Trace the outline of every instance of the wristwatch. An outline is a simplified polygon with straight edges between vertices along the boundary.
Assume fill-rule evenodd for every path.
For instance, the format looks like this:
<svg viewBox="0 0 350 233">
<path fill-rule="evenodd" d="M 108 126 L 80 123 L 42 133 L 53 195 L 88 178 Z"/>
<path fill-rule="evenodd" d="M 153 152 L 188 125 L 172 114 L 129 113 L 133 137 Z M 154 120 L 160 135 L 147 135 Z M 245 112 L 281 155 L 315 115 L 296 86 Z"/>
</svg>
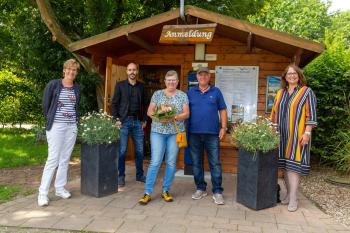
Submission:
<svg viewBox="0 0 350 233">
<path fill-rule="evenodd" d="M 228 129 L 227 127 L 221 127 L 222 130 L 223 128 L 226 132 Z"/>
</svg>

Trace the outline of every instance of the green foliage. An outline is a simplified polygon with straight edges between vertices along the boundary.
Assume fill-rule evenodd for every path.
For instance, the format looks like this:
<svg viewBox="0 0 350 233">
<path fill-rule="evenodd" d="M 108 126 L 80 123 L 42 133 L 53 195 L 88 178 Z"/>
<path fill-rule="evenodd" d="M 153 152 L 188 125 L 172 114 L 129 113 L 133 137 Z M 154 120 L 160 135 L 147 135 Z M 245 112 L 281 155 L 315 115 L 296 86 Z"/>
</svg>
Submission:
<svg viewBox="0 0 350 233">
<path fill-rule="evenodd" d="M 0 185 L 0 204 L 10 200 L 19 192 L 20 192 L 20 188 L 18 187 L 13 187 L 4 185 Z"/>
<path fill-rule="evenodd" d="M 115 122 L 110 116 L 105 113 L 99 112 L 92 112 L 81 118 L 79 125 L 79 137 L 82 143 L 86 143 L 90 145 L 103 144 L 110 144 L 118 140 L 119 138 L 120 122 Z"/>
<path fill-rule="evenodd" d="M 276 30 L 285 32 L 308 39 L 317 40 L 324 38 L 324 29 L 331 24 L 327 11 L 329 7 L 329 3 L 319 0 L 272 0 L 265 5 L 259 13 L 249 16 L 248 20 L 253 23 L 257 24 Z"/>
<path fill-rule="evenodd" d="M 12 73 L 7 71 L 0 71 L 0 123 L 4 125 L 4 124 L 27 123 L 32 123 L 37 117 L 40 113 L 40 96 L 38 95 L 36 85 L 26 79 L 22 79 L 18 77 Z"/>
<path fill-rule="evenodd" d="M 327 158 L 335 165 L 336 169 L 342 172 L 346 173 L 350 173 L 350 129 L 346 130 L 348 131 L 339 131 L 336 135 L 336 140 L 337 143 L 330 146 L 331 147 L 326 149 L 329 151 L 334 151 L 334 152 L 333 156 Z"/>
<path fill-rule="evenodd" d="M 240 124 L 234 128 L 232 134 L 231 133 L 233 143 L 237 143 L 238 146 L 243 148 L 250 152 L 261 152 L 266 153 L 278 147 L 279 141 L 279 137 L 276 130 L 270 123 L 267 119 L 258 118 L 256 123 L 246 122 Z"/>
<path fill-rule="evenodd" d="M 349 156 L 346 152 L 346 146 L 349 139 L 345 136 L 349 134 L 350 120 L 350 67 L 350 51 L 348 41 L 348 34 L 344 33 L 350 23 L 350 19 L 348 13 L 344 13 L 346 17 L 342 18 L 342 14 L 336 15 L 333 19 L 332 29 L 326 29 L 326 37 L 324 42 L 327 46 L 327 50 L 304 69 L 310 86 L 315 92 L 317 99 L 318 127 L 315 128 L 314 132 L 312 152 L 321 158 L 321 162 L 334 165 L 340 170 L 345 171 L 349 168 L 349 164 L 345 162 Z M 334 26 L 339 26 L 335 32 Z"/>
</svg>

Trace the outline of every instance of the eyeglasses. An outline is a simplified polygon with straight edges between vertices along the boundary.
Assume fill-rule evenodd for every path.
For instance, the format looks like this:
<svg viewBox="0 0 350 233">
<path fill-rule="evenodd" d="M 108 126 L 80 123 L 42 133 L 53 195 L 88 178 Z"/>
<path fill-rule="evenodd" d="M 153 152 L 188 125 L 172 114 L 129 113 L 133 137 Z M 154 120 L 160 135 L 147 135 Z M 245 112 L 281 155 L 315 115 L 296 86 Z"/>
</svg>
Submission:
<svg viewBox="0 0 350 233">
<path fill-rule="evenodd" d="M 177 82 L 179 80 L 175 79 L 167 79 L 164 81 L 171 82 Z"/>
<path fill-rule="evenodd" d="M 298 75 L 298 73 L 296 72 L 289 72 L 285 74 L 290 76 L 294 75 Z"/>
</svg>

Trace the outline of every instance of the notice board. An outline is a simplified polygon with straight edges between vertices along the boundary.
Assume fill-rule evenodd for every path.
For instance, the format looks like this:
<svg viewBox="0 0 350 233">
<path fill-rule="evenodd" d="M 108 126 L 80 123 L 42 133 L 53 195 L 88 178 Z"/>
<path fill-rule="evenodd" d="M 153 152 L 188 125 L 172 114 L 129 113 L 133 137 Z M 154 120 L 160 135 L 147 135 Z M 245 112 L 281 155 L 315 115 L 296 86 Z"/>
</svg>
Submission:
<svg viewBox="0 0 350 233">
<path fill-rule="evenodd" d="M 215 86 L 219 88 L 221 91 L 225 100 L 227 107 L 229 121 L 234 122 L 240 119 L 244 121 L 253 121 L 257 116 L 258 85 L 259 67 L 257 66 L 216 66 L 215 71 Z"/>
</svg>

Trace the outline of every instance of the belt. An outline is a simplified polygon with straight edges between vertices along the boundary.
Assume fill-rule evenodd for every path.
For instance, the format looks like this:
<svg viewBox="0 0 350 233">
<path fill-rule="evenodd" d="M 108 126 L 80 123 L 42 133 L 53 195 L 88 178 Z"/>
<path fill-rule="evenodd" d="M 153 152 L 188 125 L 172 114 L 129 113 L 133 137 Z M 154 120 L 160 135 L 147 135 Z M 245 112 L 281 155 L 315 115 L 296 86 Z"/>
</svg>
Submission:
<svg viewBox="0 0 350 233">
<path fill-rule="evenodd" d="M 136 116 L 127 116 L 128 120 L 129 119 L 137 120 L 139 118 Z"/>
</svg>

